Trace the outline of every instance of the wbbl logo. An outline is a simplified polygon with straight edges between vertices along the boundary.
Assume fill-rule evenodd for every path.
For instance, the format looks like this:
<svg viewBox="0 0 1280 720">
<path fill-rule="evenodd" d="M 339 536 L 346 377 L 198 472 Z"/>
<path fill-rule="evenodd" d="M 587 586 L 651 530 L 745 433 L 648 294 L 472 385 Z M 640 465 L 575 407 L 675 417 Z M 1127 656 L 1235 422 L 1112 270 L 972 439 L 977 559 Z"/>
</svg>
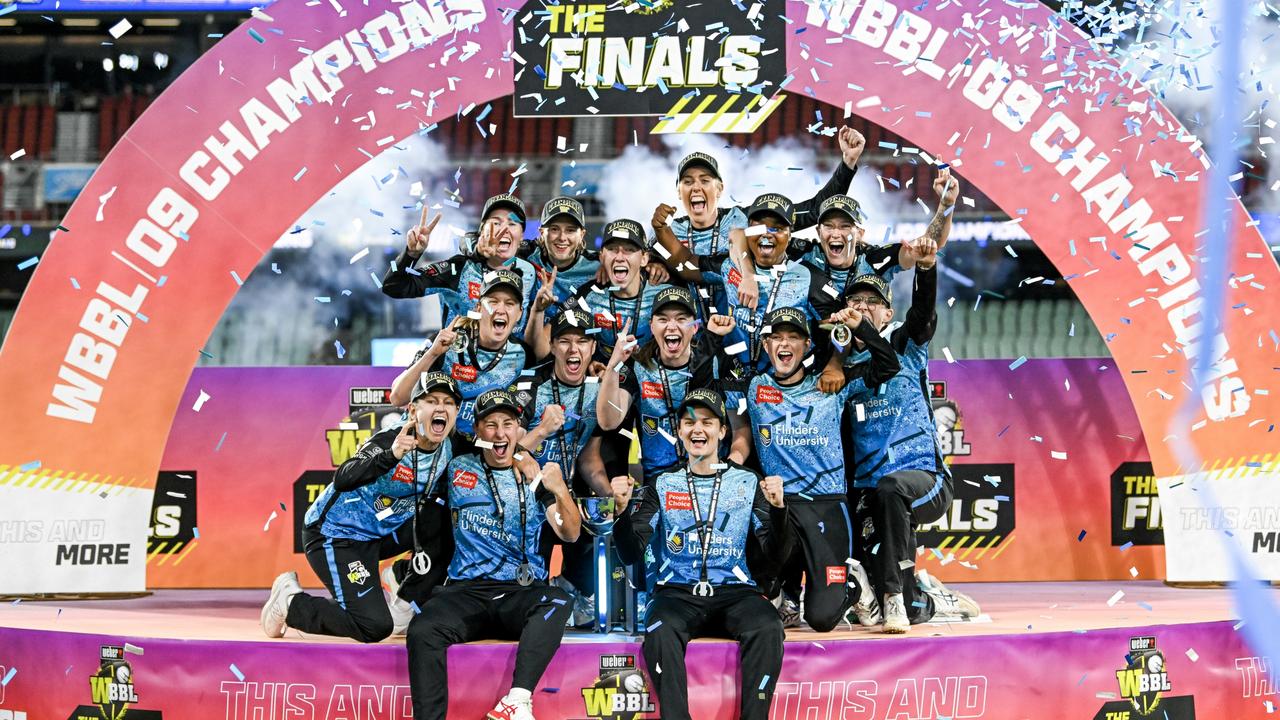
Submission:
<svg viewBox="0 0 1280 720">
<path fill-rule="evenodd" d="M 594 685 L 581 689 L 587 716 L 593 720 L 640 720 L 656 710 L 650 698 L 647 680 L 637 665 L 635 655 L 601 655 L 600 660 L 600 674 Z"/>
</svg>

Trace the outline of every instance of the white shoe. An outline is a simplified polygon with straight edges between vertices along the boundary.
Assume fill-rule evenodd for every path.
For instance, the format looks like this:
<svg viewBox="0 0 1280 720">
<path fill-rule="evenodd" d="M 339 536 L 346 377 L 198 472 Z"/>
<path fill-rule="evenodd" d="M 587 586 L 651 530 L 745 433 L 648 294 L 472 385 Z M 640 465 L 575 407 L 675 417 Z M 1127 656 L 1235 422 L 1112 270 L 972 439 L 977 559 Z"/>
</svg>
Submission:
<svg viewBox="0 0 1280 720">
<path fill-rule="evenodd" d="M 903 595 L 899 594 L 885 594 L 883 604 L 884 621 L 882 631 L 887 634 L 904 634 L 909 631 L 910 623 L 906 613 Z"/>
<path fill-rule="evenodd" d="M 921 570 L 917 575 L 918 585 L 934 600 L 935 610 L 935 617 L 972 619 L 978 617 L 981 613 L 980 608 L 974 599 L 966 594 L 948 588 L 936 578 L 931 576 L 927 571 Z"/>
<path fill-rule="evenodd" d="M 865 569 L 857 560 L 850 562 L 850 571 L 849 575 L 852 583 L 856 584 L 859 600 L 850 609 L 859 625 L 867 627 L 878 625 L 882 623 L 882 615 L 879 603 L 875 597 L 875 593 Z"/>
<path fill-rule="evenodd" d="M 508 696 L 499 700 L 495 708 L 487 714 L 486 720 L 536 720 L 532 712 L 532 699 L 514 700 Z"/>
<path fill-rule="evenodd" d="M 273 638 L 283 637 L 287 628 L 286 621 L 289 604 L 294 595 L 303 592 L 295 572 L 286 572 L 281 574 L 274 580 L 269 598 L 262 610 L 260 618 L 261 627 L 267 636 Z"/>
<path fill-rule="evenodd" d="M 412 605 L 398 596 L 398 591 L 401 583 L 395 577 L 393 566 L 388 566 L 382 573 L 381 578 L 387 590 L 386 599 L 393 621 L 393 635 L 400 636 L 405 635 L 408 627 L 414 616 L 415 612 Z"/>
</svg>

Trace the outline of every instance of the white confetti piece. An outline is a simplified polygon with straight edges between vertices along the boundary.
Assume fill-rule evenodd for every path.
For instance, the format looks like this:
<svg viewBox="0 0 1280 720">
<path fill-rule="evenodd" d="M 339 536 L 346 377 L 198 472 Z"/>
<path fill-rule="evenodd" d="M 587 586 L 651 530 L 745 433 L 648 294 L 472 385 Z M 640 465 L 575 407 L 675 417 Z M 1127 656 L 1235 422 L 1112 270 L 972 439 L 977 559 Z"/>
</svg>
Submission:
<svg viewBox="0 0 1280 720">
<path fill-rule="evenodd" d="M 1110 608 L 1114 606 L 1124 597 L 1125 593 L 1121 590 L 1117 590 L 1110 598 L 1107 602 L 1107 604 Z"/>
<path fill-rule="evenodd" d="M 272 521 L 278 517 L 278 513 L 276 511 L 272 511 L 263 528 L 263 532 L 267 532 Z"/>
<path fill-rule="evenodd" d="M 1193 662 L 1197 662 L 1199 658 L 1198 654 L 1193 648 L 1187 648 L 1186 653 L 1187 657 Z"/>
<path fill-rule="evenodd" d="M 212 397 L 202 389 L 192 408 L 196 412 L 200 412 L 205 403 Z"/>
<path fill-rule="evenodd" d="M 122 19 L 108 30 L 112 37 L 118 39 L 126 33 L 132 28 L 132 24 L 126 19 Z"/>
<path fill-rule="evenodd" d="M 26 154 L 25 148 L 20 148 L 9 156 L 11 160 L 16 160 L 22 157 Z"/>
</svg>

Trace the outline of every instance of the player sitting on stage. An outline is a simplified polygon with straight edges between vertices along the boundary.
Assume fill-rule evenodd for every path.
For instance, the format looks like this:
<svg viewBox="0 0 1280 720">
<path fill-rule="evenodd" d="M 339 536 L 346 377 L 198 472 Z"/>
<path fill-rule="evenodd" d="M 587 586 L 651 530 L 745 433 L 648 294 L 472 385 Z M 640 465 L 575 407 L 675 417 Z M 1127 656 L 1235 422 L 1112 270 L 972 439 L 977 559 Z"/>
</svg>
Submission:
<svg viewBox="0 0 1280 720">
<path fill-rule="evenodd" d="M 541 535 L 547 526 L 563 541 L 575 542 L 580 532 L 580 513 L 557 465 L 551 461 L 540 468 L 526 455 L 515 461 L 524 430 L 520 423 L 521 408 L 513 395 L 505 390 L 493 390 L 481 395 L 476 404 L 477 446 L 481 453 L 455 457 L 448 465 L 444 481 L 448 483 L 448 504 L 452 511 L 455 549 L 445 586 L 438 588 L 409 626 L 407 642 L 410 684 L 415 720 L 444 720 L 448 707 L 446 653 L 450 645 L 484 639 L 519 640 L 511 688 L 488 715 L 489 720 L 532 720 L 532 691 L 561 643 L 570 606 L 568 594 L 547 584 L 548 570 L 540 551 Z"/>
<path fill-rule="evenodd" d="M 303 541 L 307 561 L 331 593 L 332 600 L 304 594 L 294 571 L 278 576 L 260 618 L 263 630 L 270 637 L 283 637 L 287 626 L 309 633 L 348 637 L 364 642 L 379 642 L 393 633 L 395 623 L 378 578 L 378 562 L 416 547 L 413 521 L 418 503 L 431 489 L 453 457 L 448 438 L 453 429 L 461 396 L 457 383 L 441 372 L 420 375 L 411 392 L 407 421 L 401 426 L 376 433 L 336 470 L 334 478 L 306 511 Z M 398 618 L 405 625 L 409 618 Z"/>
<path fill-rule="evenodd" d="M 469 452 L 473 429 L 474 400 L 487 390 L 511 387 L 525 368 L 532 366 L 534 358 L 527 344 L 511 336 L 521 317 L 522 282 L 519 275 L 510 269 L 503 268 L 488 272 L 477 308 L 480 317 L 478 327 L 468 318 L 456 318 L 421 349 L 411 365 L 395 379 L 390 394 L 390 404 L 400 405 L 407 401 L 408 390 L 418 375 L 427 370 L 441 370 L 458 382 L 463 401 L 458 414 L 456 441 L 458 454 Z M 466 330 L 457 329 L 466 324 Z"/>
<path fill-rule="evenodd" d="M 872 626 L 882 612 L 884 633 L 906 633 L 911 625 L 929 621 L 937 611 L 949 615 L 977 616 L 979 610 L 969 597 L 949 591 L 927 575 L 920 577 L 926 592 L 917 600 L 914 567 L 916 554 L 915 525 L 936 520 L 950 508 L 953 495 L 951 472 L 943 461 L 928 395 L 928 344 L 936 329 L 937 248 L 951 221 L 948 209 L 955 204 L 958 188 L 944 169 L 934 183 L 942 204 L 923 237 L 910 245 L 915 269 L 912 303 L 903 322 L 890 329 L 888 337 L 901 369 L 878 388 L 861 386 L 849 395 L 854 451 L 853 479 L 855 515 L 862 530 L 864 548 L 879 547 L 867 557 L 877 599 L 884 601 L 879 613 L 873 604 L 864 602 L 854 608 L 860 622 Z M 855 317 L 868 318 L 878 331 L 885 331 L 894 317 L 889 283 L 873 273 L 855 278 L 846 297 L 848 308 L 834 319 L 848 323 Z M 853 343 L 860 350 L 863 346 L 863 337 L 857 334 Z M 862 363 L 852 365 L 855 376 Z"/>
<path fill-rule="evenodd" d="M 712 314 L 712 309 L 723 313 L 725 306 L 722 266 L 730 251 L 730 230 L 746 227 L 748 212 L 742 207 L 718 208 L 718 202 L 725 190 L 717 159 L 705 153 L 695 152 L 682 159 L 678 167 L 677 188 L 680 203 L 686 215 L 673 218 L 677 209 L 664 203 L 655 208 L 651 222 L 655 232 L 655 245 L 662 247 L 658 253 L 669 268 L 689 284 L 690 291 L 699 302 L 698 319 L 704 320 Z M 827 198 L 847 191 L 857 169 L 857 163 L 865 145 L 865 138 L 853 128 L 842 127 L 836 135 L 841 158 L 828 182 L 815 196 L 801 203 L 797 209 L 796 230 L 807 228 L 817 223 L 817 207 Z"/>
<path fill-rule="evenodd" d="M 738 464 L 720 462 L 719 447 L 727 432 L 725 406 L 719 394 L 706 389 L 691 390 L 679 406 L 679 437 L 688 460 L 659 473 L 650 485 L 641 488 L 632 502 L 633 484 L 628 477 L 613 480 L 614 494 L 620 513 L 614 532 L 620 555 L 628 562 L 638 562 L 653 535 L 658 534 L 658 586 L 647 615 L 643 651 L 665 720 L 690 719 L 685 650 L 691 637 L 726 635 L 740 643 L 740 717 L 746 720 L 767 718 L 783 658 L 784 631 L 776 613 L 748 572 L 748 545 L 755 542 L 774 564 L 789 551 L 791 531 L 780 477 L 765 478 Z"/>
<path fill-rule="evenodd" d="M 509 269 L 520 275 L 522 291 L 519 306 L 523 310 L 529 308 L 537 280 L 536 271 L 528 261 L 516 257 L 524 232 L 526 214 L 523 202 L 508 193 L 488 198 L 483 208 L 481 224 L 473 255 L 459 254 L 445 260 L 418 267 L 418 263 L 428 247 L 430 235 L 440 220 L 439 214 L 428 222 L 428 207 L 423 207 L 420 224 L 410 229 L 406 235 L 406 248 L 395 260 L 383 279 L 382 291 L 391 298 L 416 298 L 434 294 L 440 294 L 445 311 L 445 322 L 463 316 L 475 308 L 492 271 L 501 268 Z M 525 329 L 522 325 L 512 329 L 517 337 L 522 337 Z"/>
<path fill-rule="evenodd" d="M 873 387 L 898 373 L 899 366 L 892 349 L 869 322 L 849 318 L 853 334 L 865 342 L 872 358 L 839 393 L 827 394 L 818 389 L 816 373 L 808 372 L 805 366 L 810 345 L 808 317 L 795 307 L 776 308 L 764 318 L 764 349 L 773 370 L 753 377 L 746 393 L 747 406 L 756 437 L 756 450 L 764 473 L 782 477 L 793 526 L 799 542 L 786 564 L 805 563 L 804 619 L 814 631 L 828 632 L 838 624 L 850 603 L 871 593 L 863 570 L 853 560 L 852 531 L 846 496 L 845 471 L 840 428 L 846 398 L 856 390 Z"/>
</svg>

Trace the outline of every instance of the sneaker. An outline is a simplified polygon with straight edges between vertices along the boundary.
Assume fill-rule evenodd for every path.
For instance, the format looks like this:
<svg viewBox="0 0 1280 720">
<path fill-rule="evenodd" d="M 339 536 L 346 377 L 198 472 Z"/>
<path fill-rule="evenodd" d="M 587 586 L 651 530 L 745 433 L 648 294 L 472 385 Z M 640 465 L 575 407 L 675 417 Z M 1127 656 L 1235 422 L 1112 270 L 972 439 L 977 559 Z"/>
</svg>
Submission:
<svg viewBox="0 0 1280 720">
<path fill-rule="evenodd" d="M 784 596 L 781 601 L 778 607 L 778 613 L 784 628 L 795 628 L 800 627 L 802 620 L 801 610 L 799 604 L 793 600 Z"/>
<path fill-rule="evenodd" d="M 595 599 L 593 595 L 589 596 L 578 592 L 574 598 L 573 608 L 569 621 L 573 627 L 580 629 L 594 629 L 597 621 Z"/>
<path fill-rule="evenodd" d="M 921 588 L 933 599 L 935 607 L 935 617 L 972 619 L 978 617 L 981 613 L 980 608 L 974 599 L 966 594 L 948 588 L 936 578 L 932 577 L 927 571 L 921 570 L 917 575 L 917 581 Z"/>
<path fill-rule="evenodd" d="M 858 624 L 865 627 L 871 627 L 882 623 L 882 613 L 867 573 L 864 567 L 857 560 L 851 560 L 850 565 L 850 580 L 858 589 L 858 601 L 850 609 Z"/>
<path fill-rule="evenodd" d="M 398 592 L 401 584 L 394 574 L 394 566 L 389 566 L 381 573 L 381 578 L 386 589 L 386 599 L 393 622 L 393 635 L 402 636 L 406 634 L 408 626 L 414 617 L 415 612 L 412 605 L 398 596 Z"/>
<path fill-rule="evenodd" d="M 906 634 L 910 627 L 909 620 L 906 613 L 903 595 L 899 594 L 885 594 L 883 604 L 884 621 L 882 631 L 887 634 Z"/>
<path fill-rule="evenodd" d="M 521 700 L 514 700 L 507 697 L 498 700 L 497 706 L 486 715 L 486 720 L 536 720 L 532 712 L 532 704 L 531 699 Z"/>
<path fill-rule="evenodd" d="M 273 583 L 270 596 L 262 610 L 260 618 L 261 626 L 264 632 L 268 637 L 277 638 L 283 637 L 287 628 L 286 621 L 289 604 L 294 595 L 303 592 L 295 572 L 286 572 L 279 575 Z"/>
</svg>

